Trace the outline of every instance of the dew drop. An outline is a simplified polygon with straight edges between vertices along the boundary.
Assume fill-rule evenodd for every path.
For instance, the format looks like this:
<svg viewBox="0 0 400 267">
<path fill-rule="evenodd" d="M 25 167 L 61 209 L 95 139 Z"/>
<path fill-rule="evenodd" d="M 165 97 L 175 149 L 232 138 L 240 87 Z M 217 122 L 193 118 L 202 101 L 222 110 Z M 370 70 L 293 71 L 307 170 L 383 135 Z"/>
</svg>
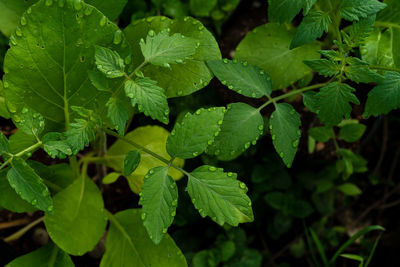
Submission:
<svg viewBox="0 0 400 267">
<path fill-rule="evenodd" d="M 223 121 L 221 120 L 220 119 L 217 123 L 218 125 L 222 125 Z"/>
<path fill-rule="evenodd" d="M 273 126 L 271 125 L 269 125 L 269 129 L 272 130 L 273 128 Z"/>
<path fill-rule="evenodd" d="M 17 42 L 14 36 L 11 36 L 10 39 L 11 44 L 15 46 L 17 45 Z"/>
<path fill-rule="evenodd" d="M 253 144 L 251 145 L 256 145 L 257 141 L 255 140 L 254 139 L 251 143 Z"/>
<path fill-rule="evenodd" d="M 4 88 L 8 88 L 9 87 L 9 83 L 6 81 L 4 81 L 3 84 Z"/>
<path fill-rule="evenodd" d="M 218 131 L 214 133 L 214 135 L 216 138 L 219 134 L 219 131 Z"/>
<path fill-rule="evenodd" d="M 18 26 L 15 31 L 16 35 L 20 37 L 22 37 L 22 32 L 20 28 Z"/>
<path fill-rule="evenodd" d="M 183 95 L 183 91 L 179 90 L 181 91 L 178 91 L 177 95 L 179 96 Z"/>
<path fill-rule="evenodd" d="M 201 109 L 200 109 L 196 111 L 195 114 L 200 115 L 201 113 Z"/>
<path fill-rule="evenodd" d="M 229 85 L 228 88 L 231 90 L 234 88 L 233 85 Z"/>
<path fill-rule="evenodd" d="M 250 203 L 249 201 L 248 206 L 251 207 L 252 205 L 251 201 Z"/>
<path fill-rule="evenodd" d="M 194 152 L 191 154 L 195 157 L 199 155 L 199 153 L 198 152 Z"/>
<path fill-rule="evenodd" d="M 36 205 L 38 201 L 35 199 L 33 200 L 32 200 L 31 204 L 34 205 Z"/>
<path fill-rule="evenodd" d="M 65 4 L 65 0 L 58 0 L 58 6 L 62 8 L 62 6 L 63 8 Z"/>
<path fill-rule="evenodd" d="M 54 208 L 53 206 L 49 206 L 47 210 L 50 212 L 51 212 L 55 209 Z"/>
<path fill-rule="evenodd" d="M 84 14 L 88 16 L 92 14 L 93 10 L 93 8 L 92 8 L 88 6 L 87 6 L 84 12 Z"/>
<path fill-rule="evenodd" d="M 201 25 L 198 27 L 198 31 L 199 29 L 200 31 L 204 29 L 204 27 L 205 26 Z"/>
<path fill-rule="evenodd" d="M 295 114 L 295 110 L 293 108 L 290 112 L 290 114 L 293 114 L 291 115 Z"/>
<path fill-rule="evenodd" d="M 105 26 L 106 22 L 107 22 L 107 18 L 104 16 L 103 16 L 100 21 L 99 24 L 101 27 Z"/>
<path fill-rule="evenodd" d="M 240 181 L 239 185 L 241 189 L 246 189 L 246 187 L 245 183 L 241 182 Z"/>
<path fill-rule="evenodd" d="M 141 215 L 141 219 L 144 220 L 145 220 L 146 216 L 146 213 L 142 213 Z"/>
<path fill-rule="evenodd" d="M 168 63 L 164 63 L 163 66 L 167 68 L 170 68 L 170 64 Z"/>
<path fill-rule="evenodd" d="M 228 59 L 224 58 L 223 61 L 224 63 L 228 63 L 229 62 Z"/>
<path fill-rule="evenodd" d="M 51 6 L 53 3 L 53 1 L 51 0 L 46 0 L 45 3 L 46 6 Z"/>
<path fill-rule="evenodd" d="M 27 20 L 26 20 L 25 16 L 22 16 L 20 20 L 21 25 L 25 26 L 27 24 Z"/>
<path fill-rule="evenodd" d="M 247 65 L 248 67 L 248 62 L 246 61 L 245 61 L 241 64 L 246 67 Z"/>
<path fill-rule="evenodd" d="M 264 128 L 264 126 L 263 125 L 259 125 L 258 128 L 261 132 Z"/>
<path fill-rule="evenodd" d="M 149 173 L 152 174 L 154 173 L 154 170 L 150 170 Z"/>
<path fill-rule="evenodd" d="M 244 149 L 248 149 L 250 146 L 250 142 L 247 142 L 244 147 L 246 148 Z"/>
<path fill-rule="evenodd" d="M 257 96 L 255 95 L 257 94 L 253 93 L 250 95 L 254 98 Z"/>
<path fill-rule="evenodd" d="M 282 159 L 284 157 L 284 153 L 282 152 L 281 151 L 279 155 Z"/>
<path fill-rule="evenodd" d="M 30 8 L 27 9 L 27 14 L 31 14 L 32 13 L 32 9 Z"/>
<path fill-rule="evenodd" d="M 228 177 L 232 177 L 233 175 L 233 173 L 232 172 L 228 172 L 227 175 Z"/>
<path fill-rule="evenodd" d="M 301 131 L 299 130 L 297 130 L 297 134 L 300 136 L 301 135 Z"/>
<path fill-rule="evenodd" d="M 192 198 L 192 202 L 193 204 L 197 201 L 196 200 L 195 198 Z"/>
<path fill-rule="evenodd" d="M 81 10 L 83 6 L 82 7 L 82 3 L 81 0 L 74 0 L 74 6 L 75 10 L 79 11 L 80 10 Z"/>
<path fill-rule="evenodd" d="M 117 30 L 114 34 L 114 36 L 113 43 L 117 45 L 121 43 L 122 39 L 122 32 L 121 30 Z"/>
<path fill-rule="evenodd" d="M 208 170 L 213 172 L 217 170 L 217 168 L 213 166 L 211 166 L 208 168 L 210 169 Z"/>
<path fill-rule="evenodd" d="M 177 199 L 176 199 L 172 201 L 171 205 L 173 206 L 177 206 L 178 202 Z"/>
<path fill-rule="evenodd" d="M 276 135 L 272 135 L 272 140 L 276 140 Z"/>
<path fill-rule="evenodd" d="M 297 148 L 299 144 L 299 140 L 295 140 L 292 144 L 293 147 L 296 148 Z"/>
<path fill-rule="evenodd" d="M 150 30 L 148 33 L 149 36 L 152 37 L 155 35 L 155 31 L 154 30 Z"/>
<path fill-rule="evenodd" d="M 173 211 L 171 214 L 172 218 L 173 217 L 176 215 L 176 211 Z"/>
<path fill-rule="evenodd" d="M 124 62 L 126 65 L 130 64 L 132 60 L 132 56 L 131 55 L 127 55 L 129 56 L 125 57 Z"/>
<path fill-rule="evenodd" d="M 152 23 L 153 17 L 149 17 L 145 19 L 147 20 L 146 21 L 150 23 L 151 21 Z"/>
<path fill-rule="evenodd" d="M 185 17 L 184 20 L 186 23 L 189 19 L 189 17 Z"/>
<path fill-rule="evenodd" d="M 162 231 L 164 234 L 167 233 L 167 228 L 164 228 Z"/>
</svg>

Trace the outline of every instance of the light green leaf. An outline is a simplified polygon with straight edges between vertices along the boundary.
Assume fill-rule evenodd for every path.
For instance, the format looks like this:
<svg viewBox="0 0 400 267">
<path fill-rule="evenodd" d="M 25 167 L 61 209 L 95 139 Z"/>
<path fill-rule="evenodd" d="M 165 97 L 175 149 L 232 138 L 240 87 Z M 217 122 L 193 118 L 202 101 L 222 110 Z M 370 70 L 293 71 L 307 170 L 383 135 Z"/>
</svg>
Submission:
<svg viewBox="0 0 400 267">
<path fill-rule="evenodd" d="M 282 23 L 287 22 L 291 22 L 295 16 L 299 13 L 303 5 L 302 1 L 296 0 L 268 0 L 268 17 L 270 21 L 274 22 L 278 22 Z"/>
<path fill-rule="evenodd" d="M 170 36 L 168 31 L 164 30 L 156 34 L 154 30 L 150 30 L 146 38 L 146 41 L 143 39 L 139 42 L 141 50 L 146 62 L 150 62 L 151 64 L 166 67 L 170 67 L 169 63 L 170 64 L 176 64 L 183 63 L 186 59 L 190 59 L 194 54 L 196 50 L 197 46 L 197 40 L 183 36 L 182 34 L 176 33 Z"/>
<path fill-rule="evenodd" d="M 342 192 L 346 195 L 353 196 L 358 195 L 362 193 L 361 189 L 356 185 L 351 183 L 345 183 L 336 187 L 336 189 Z"/>
<path fill-rule="evenodd" d="M 96 124 L 92 120 L 80 119 L 75 119 L 75 122 L 69 124 L 70 129 L 65 133 L 66 139 L 65 141 L 71 149 L 73 154 L 75 154 L 82 149 L 90 144 L 90 142 L 94 140 L 96 135 Z"/>
<path fill-rule="evenodd" d="M 110 118 L 113 124 L 115 129 L 118 131 L 119 135 L 123 136 L 125 131 L 126 124 L 129 119 L 129 113 L 128 109 L 125 105 L 125 102 L 120 99 L 121 98 L 115 97 L 111 97 L 106 104 L 107 108 L 107 117 Z"/>
<path fill-rule="evenodd" d="M 291 49 L 295 48 L 308 43 L 312 42 L 321 37 L 324 32 L 328 32 L 328 29 L 331 22 L 331 19 L 328 14 L 320 11 L 315 11 L 309 13 L 302 21 L 297 29 L 293 39 L 290 46 Z"/>
<path fill-rule="evenodd" d="M 236 92 L 245 96 L 255 98 L 259 98 L 263 96 L 270 95 L 272 91 L 272 84 L 271 79 L 268 73 L 258 67 L 250 65 L 246 62 L 242 62 L 235 60 L 222 59 L 224 60 L 218 60 L 208 61 L 207 63 L 210 68 L 219 80 L 230 89 Z"/>
<path fill-rule="evenodd" d="M 348 78 L 353 81 L 357 83 L 361 83 L 378 82 L 383 80 L 383 77 L 374 71 L 373 71 L 368 67 L 368 63 L 357 58 L 353 57 L 349 57 L 345 59 L 349 65 L 345 67 L 345 73 Z"/>
<path fill-rule="evenodd" d="M 251 201 L 246 194 L 247 188 L 245 184 L 237 180 L 237 175 L 230 172 L 226 173 L 221 169 L 211 166 L 205 165 L 195 169 L 188 177 L 188 192 L 194 205 L 202 217 L 209 216 L 212 220 L 221 225 L 226 223 L 233 226 L 236 226 L 240 223 L 250 222 L 254 220 L 253 213 L 251 206 Z"/>
<path fill-rule="evenodd" d="M 105 47 L 97 46 L 96 44 L 95 49 L 95 62 L 98 69 L 100 71 L 106 75 L 106 77 L 111 78 L 116 78 L 121 77 L 124 75 L 124 71 L 125 67 L 124 61 L 117 52 Z"/>
<path fill-rule="evenodd" d="M 374 29 L 374 24 L 376 17 L 376 15 L 371 15 L 364 19 L 359 20 L 359 21 L 354 23 L 350 26 L 348 31 L 351 42 L 347 44 L 351 47 L 356 47 L 360 46 L 364 44 L 366 39 L 370 36 Z"/>
<path fill-rule="evenodd" d="M 319 50 L 318 52 L 322 55 L 327 58 L 331 61 L 333 62 L 337 61 L 341 61 L 343 57 L 341 55 L 338 51 L 334 50 Z"/>
<path fill-rule="evenodd" d="M 170 69 L 150 64 L 143 68 L 144 75 L 150 77 L 158 82 L 158 85 L 165 90 L 167 97 L 172 97 L 188 95 L 205 87 L 209 82 L 213 76 L 205 62 L 209 60 L 220 59 L 221 55 L 216 41 L 210 32 L 198 20 L 188 17 L 180 19 L 172 20 L 166 17 L 149 17 L 149 18 L 137 21 L 128 26 L 124 31 L 132 47 L 132 59 L 135 66 L 139 66 L 144 60 L 139 44 L 140 40 L 146 37 L 149 31 L 152 30 L 156 33 L 170 29 L 170 34 L 179 33 L 187 38 L 196 39 L 196 45 L 199 44 L 195 52 L 192 57 L 193 59 L 186 60 L 184 64 L 172 64 Z"/>
<path fill-rule="evenodd" d="M 366 130 L 366 126 L 364 124 L 360 124 L 358 123 L 356 124 L 348 124 L 340 128 L 339 137 L 347 142 L 355 142 L 360 139 Z"/>
<path fill-rule="evenodd" d="M 71 106 L 81 106 L 92 109 L 101 114 L 109 97 L 106 93 L 96 90 L 88 77 L 88 70 L 94 69 L 94 46 L 97 45 L 117 51 L 123 58 L 129 54 L 129 48 L 120 30 L 97 10 L 81 1 L 49 1 L 41 0 L 30 8 L 22 17 L 19 28 L 11 37 L 11 46 L 6 55 L 4 65 L 5 73 L 4 80 L 5 94 L 9 111 L 19 113 L 25 106 L 41 114 L 46 120 L 46 129 L 59 131 L 64 128 L 67 123 L 74 120 L 77 114 L 71 111 Z"/>
<path fill-rule="evenodd" d="M 320 45 L 316 43 L 306 45 L 290 50 L 289 47 L 294 35 L 294 29 L 288 26 L 272 23 L 268 23 L 258 27 L 247 35 L 240 43 L 236 50 L 235 57 L 256 66 L 260 67 L 266 71 L 271 77 L 273 85 L 273 89 L 281 89 L 297 81 L 310 73 L 311 69 L 303 64 L 303 60 L 318 59 L 320 56 L 318 52 Z"/>
<path fill-rule="evenodd" d="M 173 157 L 177 157 L 185 159 L 193 158 L 204 152 L 208 145 L 210 145 L 214 142 L 215 136 L 219 133 L 221 124 L 223 123 L 225 108 L 221 107 L 215 108 L 204 109 L 202 108 L 193 113 L 187 113 L 181 123 L 177 123 L 168 138 L 166 146 L 168 153 Z"/>
<path fill-rule="evenodd" d="M 100 263 L 100 267 L 118 266 L 153 267 L 163 267 L 167 266 L 182 267 L 187 267 L 186 259 L 170 236 L 166 235 L 160 243 L 156 245 L 152 242 L 142 224 L 140 210 L 127 209 L 114 215 L 108 233 L 106 241 L 106 251 Z"/>
<path fill-rule="evenodd" d="M 43 136 L 42 141 L 43 145 L 43 149 L 48 153 L 50 157 L 63 159 L 67 156 L 68 156 L 72 155 L 72 151 L 70 147 L 65 141 L 63 134 L 55 132 L 49 132 Z"/>
<path fill-rule="evenodd" d="M 318 115 L 322 122 L 327 126 L 333 126 L 339 124 L 344 118 L 348 119 L 352 110 L 350 103 L 361 104 L 357 98 L 353 93 L 355 89 L 348 85 L 343 83 L 336 82 L 332 82 L 319 90 L 321 91 L 314 96 L 318 99 L 317 107 L 318 111 Z"/>
<path fill-rule="evenodd" d="M 377 0 L 343 0 L 341 5 L 340 8 L 340 13 L 342 17 L 343 18 L 350 21 L 357 21 L 361 19 L 362 18 L 366 18 L 371 15 L 375 14 L 386 7 L 386 4 L 382 3 Z"/>
<path fill-rule="evenodd" d="M 35 172 L 24 160 L 20 158 L 14 157 L 11 162 L 11 168 L 7 174 L 7 178 L 11 186 L 17 193 L 20 197 L 30 203 L 37 208 L 51 214 L 53 213 L 53 201 L 50 195 L 50 192 L 47 187 L 43 182 L 43 181 Z"/>
<path fill-rule="evenodd" d="M 11 262 L 6 265 L 6 267 L 24 267 L 28 266 L 43 267 L 50 267 L 48 266 L 57 267 L 73 267 L 75 266 L 68 254 L 61 250 L 55 245 L 52 243 L 50 243 L 34 251 L 19 257 L 15 259 Z"/>
<path fill-rule="evenodd" d="M 17 131 L 16 133 L 12 134 L 9 138 L 10 150 L 12 154 L 14 154 L 18 153 L 31 146 L 37 143 L 37 139 L 33 135 L 29 135 L 25 133 L 22 131 Z"/>
<path fill-rule="evenodd" d="M 129 151 L 126 156 L 124 162 L 124 174 L 125 176 L 129 176 L 134 171 L 135 171 L 138 166 L 139 166 L 141 159 L 140 153 L 136 150 L 131 150 L 133 151 Z"/>
<path fill-rule="evenodd" d="M 0 130 L 0 153 L 1 157 L 2 155 L 10 152 L 10 148 L 9 141 Z"/>
<path fill-rule="evenodd" d="M 140 203 L 142 206 L 142 217 L 144 226 L 148 233 L 150 238 L 155 244 L 159 244 L 166 233 L 168 228 L 172 223 L 174 219 L 178 202 L 178 190 L 175 182 L 168 174 L 169 167 L 155 167 L 146 174 L 142 188 Z"/>
<path fill-rule="evenodd" d="M 290 104 L 285 103 L 281 103 L 276 106 L 276 110 L 271 114 L 270 121 L 270 129 L 272 137 L 273 142 L 275 149 L 287 167 L 290 168 L 294 159 L 300 140 L 301 132 L 299 128 L 301 126 L 300 115 L 296 111 Z"/>
<path fill-rule="evenodd" d="M 168 124 L 169 120 L 168 113 L 169 115 L 169 109 L 167 99 L 162 88 L 158 86 L 156 81 L 150 79 L 150 78 L 145 77 L 143 78 L 138 78 L 134 81 L 130 80 L 126 81 L 125 86 L 125 92 L 128 97 L 131 98 L 132 106 L 138 105 L 139 111 L 143 112 L 146 116 L 150 116 L 152 119 L 156 119 L 163 123 Z"/>
<path fill-rule="evenodd" d="M 363 116 L 367 117 L 371 115 L 376 116 L 383 114 L 387 114 L 390 110 L 396 109 L 400 107 L 400 73 L 396 72 L 387 72 L 382 82 L 371 90 L 368 94 L 365 110 Z"/>
<path fill-rule="evenodd" d="M 103 235 L 106 227 L 107 219 L 104 209 L 104 205 L 101 193 L 93 181 L 85 177 L 81 177 L 72 184 L 60 192 L 53 198 L 54 204 L 54 215 L 45 215 L 44 221 L 47 231 L 52 239 L 61 249 L 70 254 L 75 255 L 82 255 L 89 251 L 91 251 Z"/>
<path fill-rule="evenodd" d="M 166 149 L 166 144 L 169 132 L 160 126 L 147 126 L 135 128 L 135 130 L 126 134 L 124 137 L 150 150 L 168 160 L 171 158 Z M 168 165 L 150 155 L 140 150 L 141 160 L 139 165 L 133 173 L 127 177 L 131 190 L 137 194 L 141 191 L 141 187 L 143 183 L 143 179 L 150 169 L 159 166 L 164 166 Z M 129 152 L 138 148 L 121 140 L 117 140 L 110 148 L 105 156 L 106 161 L 105 164 L 117 171 L 122 173 L 124 169 L 124 160 Z M 175 180 L 179 180 L 183 176 L 180 172 L 173 168 L 169 169 L 169 175 Z M 183 167 L 184 160 L 180 159 L 174 159 L 173 164 L 179 167 Z"/>
<path fill-rule="evenodd" d="M 316 59 L 312 60 L 306 60 L 303 62 L 313 70 L 326 77 L 334 76 L 338 74 L 340 70 L 341 66 L 340 67 L 337 63 L 330 60 L 324 59 Z"/>
<path fill-rule="evenodd" d="M 45 124 L 42 115 L 27 108 L 23 108 L 21 112 L 21 115 L 15 115 L 13 116 L 13 120 L 16 126 L 22 131 L 27 134 L 32 135 L 34 135 L 37 139 L 44 129 Z"/>
<path fill-rule="evenodd" d="M 218 1 L 216 0 L 190 0 L 189 3 L 190 11 L 194 16 L 199 17 L 205 17 L 210 16 L 210 13 L 214 8 L 217 5 Z"/>
<path fill-rule="evenodd" d="M 113 172 L 111 173 L 110 173 L 106 176 L 103 178 L 102 183 L 105 184 L 111 184 L 117 181 L 117 179 L 122 175 L 119 173 Z"/>
<path fill-rule="evenodd" d="M 260 112 L 256 109 L 244 103 L 238 103 L 228 104 L 228 106 L 221 127 L 221 131 L 217 133 L 213 143 L 207 148 L 206 153 L 217 156 L 218 159 L 223 160 L 231 160 L 237 157 L 250 147 L 251 144 L 255 144 L 259 137 L 263 132 L 264 122 Z"/>
<path fill-rule="evenodd" d="M 8 119 L 10 118 L 10 114 L 6 106 L 5 100 L 3 92 L 3 84 L 1 80 L 0 81 L 0 117 L 2 117 L 6 119 Z M 0 64 L 2 63 L 0 60 Z"/>
<path fill-rule="evenodd" d="M 319 126 L 321 127 L 316 127 L 309 129 L 308 134 L 316 140 L 322 142 L 326 142 L 332 138 L 332 129 L 331 127 Z"/>
</svg>

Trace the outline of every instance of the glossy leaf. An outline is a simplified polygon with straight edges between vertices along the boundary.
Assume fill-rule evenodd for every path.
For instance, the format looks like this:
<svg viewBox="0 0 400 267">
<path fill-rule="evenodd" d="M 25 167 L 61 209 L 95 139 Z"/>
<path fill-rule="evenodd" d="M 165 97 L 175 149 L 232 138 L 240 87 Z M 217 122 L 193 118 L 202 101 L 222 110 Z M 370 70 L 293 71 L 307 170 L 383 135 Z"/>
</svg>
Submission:
<svg viewBox="0 0 400 267">
<path fill-rule="evenodd" d="M 223 122 L 225 110 L 225 108 L 220 107 L 216 108 L 203 109 L 202 108 L 193 113 L 187 113 L 181 123 L 177 123 L 168 138 L 166 146 L 168 153 L 173 157 L 177 157 L 185 159 L 193 158 L 204 152 L 208 145 L 211 145 L 214 141 L 215 137 L 220 131 L 220 127 Z"/>
<path fill-rule="evenodd" d="M 131 150 L 133 151 L 129 151 L 126 156 L 124 162 L 124 175 L 127 176 L 128 176 L 133 173 L 132 172 L 136 170 L 136 169 L 139 165 L 141 160 L 141 156 L 139 152 L 136 150 Z"/>
<path fill-rule="evenodd" d="M 142 188 L 140 203 L 142 206 L 142 214 L 143 224 L 147 231 L 151 240 L 156 244 L 160 243 L 166 233 L 168 228 L 172 223 L 175 217 L 178 200 L 178 190 L 175 182 L 168 174 L 168 167 L 155 167 L 146 174 Z"/>
<path fill-rule="evenodd" d="M 44 129 L 45 124 L 42 115 L 26 108 L 23 108 L 21 112 L 21 116 L 17 115 L 13 117 L 13 120 L 15 124 L 20 130 L 29 135 L 34 135 L 37 139 Z"/>
<path fill-rule="evenodd" d="M 62 159 L 68 156 L 72 155 L 72 151 L 70 147 L 65 141 L 65 137 L 61 133 L 53 132 L 49 132 L 43 136 L 42 141 L 43 145 L 43 149 L 47 152 L 50 157 L 54 158 L 58 158 Z"/>
<path fill-rule="evenodd" d="M 1 80 L 0 81 L 0 117 L 2 117 L 6 119 L 8 119 L 10 118 L 10 114 L 6 106 L 3 90 L 3 84 Z M 0 64 L 2 63 L 1 61 Z"/>
<path fill-rule="evenodd" d="M 124 71 L 125 65 L 123 60 L 116 51 L 114 51 L 105 47 L 97 46 L 95 46 L 95 62 L 98 69 L 100 71 L 104 74 L 109 78 L 116 78 L 120 77 L 124 75 Z"/>
<path fill-rule="evenodd" d="M 270 126 L 269 126 L 274 146 L 278 154 L 282 159 L 286 166 L 290 168 L 294 159 L 295 155 L 297 151 L 300 140 L 301 132 L 299 128 L 301 124 L 300 116 L 293 107 L 289 104 L 285 103 L 281 103 L 276 106 L 276 110 L 271 114 L 270 121 Z"/>
<path fill-rule="evenodd" d="M 190 173 L 188 183 L 188 192 L 194 205 L 202 217 L 209 216 L 212 220 L 221 225 L 226 223 L 233 226 L 236 226 L 240 223 L 250 222 L 254 220 L 253 213 L 251 206 L 251 202 L 249 198 L 246 194 L 247 188 L 245 184 L 237 180 L 237 175 L 233 173 L 226 173 L 221 169 L 211 166 L 205 165 L 200 167 L 199 167 Z"/>
</svg>

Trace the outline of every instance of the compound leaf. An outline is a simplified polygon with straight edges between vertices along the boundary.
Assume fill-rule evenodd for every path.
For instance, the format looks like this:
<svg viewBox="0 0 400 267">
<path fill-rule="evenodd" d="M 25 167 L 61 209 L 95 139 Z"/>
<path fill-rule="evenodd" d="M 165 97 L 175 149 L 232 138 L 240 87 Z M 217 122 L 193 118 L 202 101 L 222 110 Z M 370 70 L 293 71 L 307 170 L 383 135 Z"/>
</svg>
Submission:
<svg viewBox="0 0 400 267">
<path fill-rule="evenodd" d="M 347 61 L 349 65 L 345 67 L 345 73 L 348 78 L 353 81 L 357 83 L 363 82 L 361 83 L 378 82 L 380 81 L 384 78 L 376 72 L 369 69 L 368 63 L 357 58 L 353 57 L 349 57 L 345 60 Z"/>
<path fill-rule="evenodd" d="M 361 19 L 362 18 L 366 18 L 371 15 L 378 13 L 378 12 L 386 7 L 386 4 L 382 3 L 377 0 L 343 0 L 341 5 L 340 8 L 340 13 L 342 17 L 343 18 L 350 21 L 357 21 Z"/>
<path fill-rule="evenodd" d="M 251 202 L 249 198 L 246 194 L 247 188 L 245 184 L 237 180 L 237 175 L 231 172 L 226 173 L 222 170 L 212 166 L 205 165 L 195 169 L 188 177 L 188 192 L 196 208 L 202 217 L 209 216 L 212 220 L 221 225 L 226 223 L 233 226 L 236 226 L 240 223 L 250 222 L 254 220 L 253 213 L 251 206 Z"/>
<path fill-rule="evenodd" d="M 100 71 L 106 75 L 106 77 L 111 78 L 115 78 L 122 77 L 124 74 L 124 70 L 125 66 L 124 61 L 119 55 L 117 52 L 105 47 L 97 46 L 95 46 L 95 62 L 98 69 Z"/>
<path fill-rule="evenodd" d="M 47 152 L 50 157 L 54 158 L 58 158 L 62 159 L 68 156 L 72 155 L 72 151 L 69 145 L 66 143 L 64 135 L 60 133 L 54 132 L 49 132 L 42 137 L 43 149 Z"/>
<path fill-rule="evenodd" d="M 307 60 L 303 62 L 313 70 L 326 77 L 334 76 L 338 74 L 340 70 L 341 66 L 340 67 L 337 63 L 330 60 L 324 59 L 316 59 L 312 60 Z"/>
<path fill-rule="evenodd" d="M 123 136 L 125 131 L 126 124 L 129 119 L 129 113 L 128 109 L 125 105 L 125 102 L 120 99 L 121 98 L 115 97 L 111 97 L 106 104 L 107 108 L 107 117 L 110 118 L 113 124 L 115 129 L 118 131 L 119 135 Z"/>
<path fill-rule="evenodd" d="M 268 0 L 268 17 L 270 21 L 275 22 L 283 23 L 286 22 L 291 22 L 295 16 L 299 13 L 303 5 L 302 1 L 296 0 Z"/>
</svg>

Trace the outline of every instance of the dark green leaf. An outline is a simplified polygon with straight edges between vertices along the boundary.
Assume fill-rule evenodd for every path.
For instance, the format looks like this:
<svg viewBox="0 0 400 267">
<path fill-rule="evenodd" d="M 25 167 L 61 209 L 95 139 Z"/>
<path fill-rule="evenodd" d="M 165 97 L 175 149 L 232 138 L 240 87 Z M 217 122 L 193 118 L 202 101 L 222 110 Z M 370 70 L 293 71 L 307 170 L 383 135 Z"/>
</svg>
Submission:
<svg viewBox="0 0 400 267">
<path fill-rule="evenodd" d="M 346 60 L 349 65 L 345 67 L 345 73 L 348 78 L 353 81 L 357 83 L 360 83 L 379 82 L 383 80 L 383 77 L 376 72 L 369 69 L 368 64 L 368 63 L 357 58 L 352 57 L 348 57 Z"/>
<path fill-rule="evenodd" d="M 107 117 L 110 118 L 113 124 L 115 129 L 118 131 L 119 135 L 123 136 L 125 132 L 125 130 L 126 124 L 129 119 L 129 112 L 127 107 L 126 106 L 124 101 L 117 97 L 111 97 L 106 104 L 107 108 Z"/>
<path fill-rule="evenodd" d="M 357 21 L 361 19 L 362 18 L 366 18 L 371 15 L 375 14 L 386 7 L 386 4 L 382 3 L 377 0 L 343 0 L 340 9 L 340 13 L 342 17 L 343 18 L 350 21 Z"/>
<path fill-rule="evenodd" d="M 131 151 L 129 151 L 126 156 L 124 162 L 124 174 L 125 176 L 129 176 L 132 172 L 136 170 L 136 169 L 139 165 L 141 160 L 141 157 L 139 152 L 135 150 Z"/>
<path fill-rule="evenodd" d="M 190 10 L 193 15 L 196 16 L 200 17 L 204 16 L 208 16 L 211 14 L 210 13 L 217 4 L 218 1 L 216 0 L 191 0 L 189 1 L 190 5 Z"/>
<path fill-rule="evenodd" d="M 302 1 L 298 0 L 268 0 L 268 17 L 270 21 L 274 22 L 278 22 L 282 23 L 287 22 L 291 22 L 295 16 L 299 13 L 303 5 Z"/>
<path fill-rule="evenodd" d="M 125 65 L 123 60 L 117 52 L 105 47 L 97 46 L 95 46 L 95 60 L 98 70 L 105 74 L 107 78 L 116 78 L 121 77 L 124 75 L 124 71 Z"/>
<path fill-rule="evenodd" d="M 366 126 L 363 124 L 358 124 L 351 123 L 353 124 L 348 124 L 344 126 L 340 129 L 339 137 L 347 142 L 354 142 L 360 139 L 364 133 L 366 129 Z"/>
<path fill-rule="evenodd" d="M 60 133 L 54 132 L 50 132 L 46 134 L 45 134 L 42 139 L 43 145 L 43 149 L 48 153 L 50 157 L 54 158 L 58 158 L 62 159 L 68 156 L 72 155 L 72 151 L 70 147 L 66 141 L 64 135 Z"/>
<path fill-rule="evenodd" d="M 357 47 L 365 43 L 365 39 L 367 39 L 370 35 L 374 28 L 374 24 L 376 17 L 376 15 L 371 15 L 366 18 L 362 19 L 350 26 L 349 31 L 348 30 L 350 39 L 351 37 L 351 42 L 349 45 L 352 47 Z"/>
<path fill-rule="evenodd" d="M 9 153 L 10 149 L 9 141 L 0 130 L 0 155 L 2 156 L 4 154 Z"/>
<path fill-rule="evenodd" d="M 317 1 L 318 0 L 302 0 L 303 4 L 303 15 L 307 15 L 310 10 Z"/>
<path fill-rule="evenodd" d="M 331 137 L 332 139 L 332 129 L 333 128 L 321 126 L 323 127 L 316 127 L 309 129 L 308 133 L 311 136 L 316 140 L 322 142 L 327 142 Z"/>
<path fill-rule="evenodd" d="M 340 70 L 341 66 L 340 66 L 335 62 L 330 61 L 332 60 L 322 59 L 316 59 L 312 60 L 307 60 L 303 62 L 313 70 L 326 77 L 334 76 L 338 74 Z"/>
</svg>

